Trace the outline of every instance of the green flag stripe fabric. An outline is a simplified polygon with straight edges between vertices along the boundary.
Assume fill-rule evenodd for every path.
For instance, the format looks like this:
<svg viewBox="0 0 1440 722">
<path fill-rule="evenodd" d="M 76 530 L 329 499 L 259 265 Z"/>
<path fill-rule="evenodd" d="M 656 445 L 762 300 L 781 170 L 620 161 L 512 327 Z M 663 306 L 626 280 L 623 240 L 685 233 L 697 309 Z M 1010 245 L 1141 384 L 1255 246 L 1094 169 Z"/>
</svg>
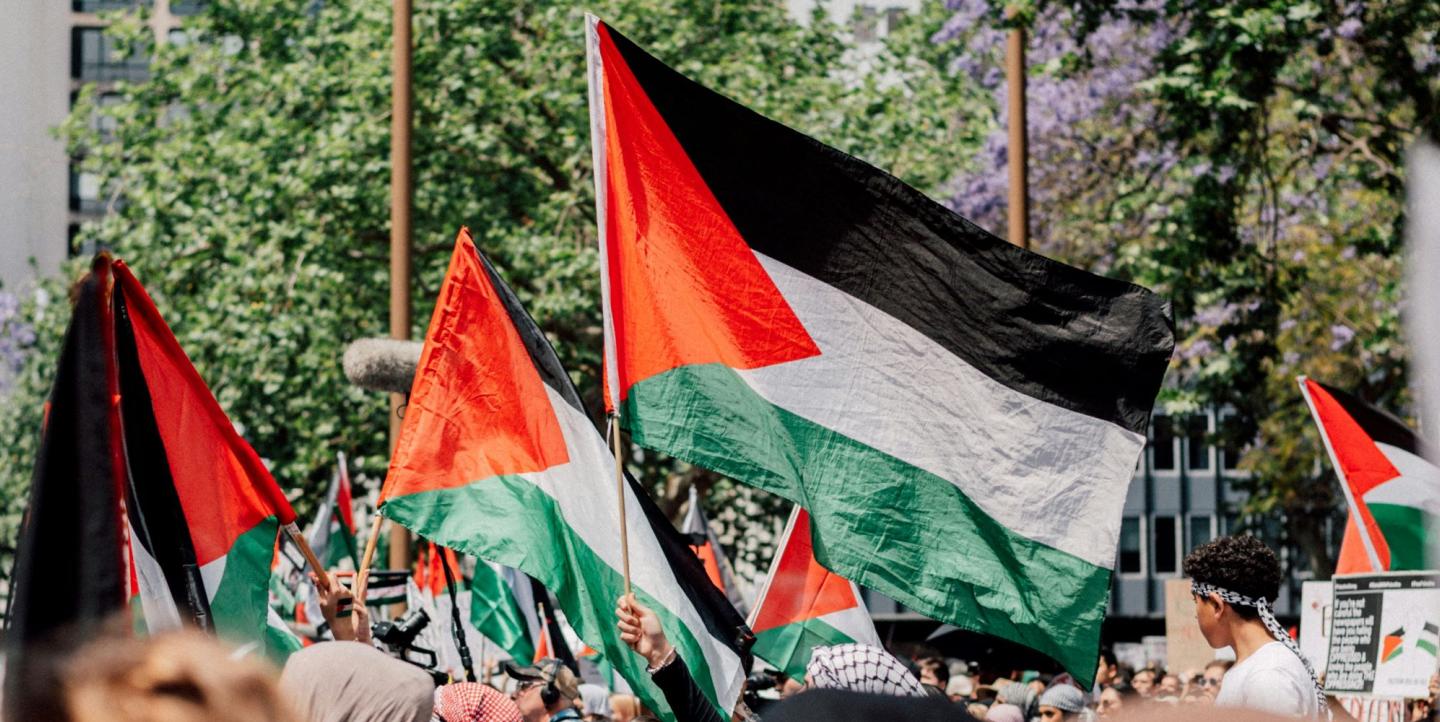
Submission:
<svg viewBox="0 0 1440 722">
<path fill-rule="evenodd" d="M 553 592 L 562 608 L 582 610 L 588 613 L 566 616 L 582 638 L 605 640 L 600 652 L 618 668 L 647 706 L 668 715 L 668 707 L 658 689 L 648 684 L 635 685 L 635 680 L 648 680 L 644 660 L 619 643 L 609 630 L 614 627 L 613 615 L 603 616 L 591 610 L 606 610 L 594 603 L 600 599 L 617 600 L 624 592 L 623 577 L 568 524 L 558 503 L 530 480 L 517 476 L 494 477 L 463 487 L 402 496 L 386 501 L 386 513 L 397 519 L 413 520 L 413 529 L 427 538 L 456 540 L 450 545 L 459 551 L 524 569 Z M 676 618 L 644 588 L 634 588 L 638 599 L 661 616 L 662 625 L 709 699 L 716 702 L 716 695 L 701 647 L 682 620 Z M 467 532 L 468 520 L 486 519 L 493 532 L 480 539 Z M 554 520 L 546 527 L 535 525 L 537 517 Z"/>
<path fill-rule="evenodd" d="M 472 625 L 513 658 L 522 661 L 533 659 L 535 647 L 529 635 L 524 615 L 520 609 L 508 584 L 499 570 L 483 560 L 477 560 L 471 582 L 470 614 Z"/>
<path fill-rule="evenodd" d="M 1020 536 L 987 515 L 953 484 L 778 407 L 758 396 L 732 368 L 716 364 L 681 368 L 635 384 L 622 410 L 631 420 L 636 444 L 666 449 L 681 459 L 751 483 L 807 507 L 817 529 L 840 522 L 858 533 L 816 536 L 816 558 L 826 567 L 862 585 L 876 588 L 913 608 L 938 609 L 957 626 L 1008 638 L 1046 653 L 1071 669 L 1093 661 L 1110 586 L 1111 570 Z M 802 484 L 801 479 L 843 479 L 847 482 L 818 489 Z M 937 539 L 950 546 L 942 556 L 932 552 Z M 893 514 L 913 522 L 889 524 Z M 873 544 L 883 528 L 884 545 Z"/>
<path fill-rule="evenodd" d="M 854 639 L 818 618 L 774 628 L 757 633 L 753 651 L 755 655 L 772 663 L 793 679 L 803 680 L 813 647 L 854 643 Z"/>
</svg>

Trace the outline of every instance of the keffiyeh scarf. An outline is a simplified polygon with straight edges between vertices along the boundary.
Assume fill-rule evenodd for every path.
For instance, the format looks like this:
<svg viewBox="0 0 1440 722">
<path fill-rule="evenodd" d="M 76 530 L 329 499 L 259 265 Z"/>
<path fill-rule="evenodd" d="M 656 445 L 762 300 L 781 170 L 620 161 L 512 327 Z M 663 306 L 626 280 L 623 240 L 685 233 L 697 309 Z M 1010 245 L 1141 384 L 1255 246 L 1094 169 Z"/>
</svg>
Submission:
<svg viewBox="0 0 1440 722">
<path fill-rule="evenodd" d="M 894 657 L 882 649 L 861 643 L 815 647 L 806 669 L 807 675 L 816 688 L 836 689 L 875 694 L 922 697 L 927 695 L 917 679 Z"/>
</svg>

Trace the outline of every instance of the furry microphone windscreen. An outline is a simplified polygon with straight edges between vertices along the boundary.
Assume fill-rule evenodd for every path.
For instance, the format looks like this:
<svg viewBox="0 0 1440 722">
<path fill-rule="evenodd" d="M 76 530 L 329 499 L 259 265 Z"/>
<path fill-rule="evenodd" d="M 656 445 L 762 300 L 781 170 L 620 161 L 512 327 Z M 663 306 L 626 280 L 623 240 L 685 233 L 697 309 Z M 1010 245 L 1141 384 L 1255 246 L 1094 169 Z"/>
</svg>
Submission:
<svg viewBox="0 0 1440 722">
<path fill-rule="evenodd" d="M 345 376 L 353 384 L 369 390 L 406 394 L 410 391 L 423 346 L 421 342 L 379 338 L 370 338 L 353 341 L 344 353 L 342 363 Z"/>
</svg>

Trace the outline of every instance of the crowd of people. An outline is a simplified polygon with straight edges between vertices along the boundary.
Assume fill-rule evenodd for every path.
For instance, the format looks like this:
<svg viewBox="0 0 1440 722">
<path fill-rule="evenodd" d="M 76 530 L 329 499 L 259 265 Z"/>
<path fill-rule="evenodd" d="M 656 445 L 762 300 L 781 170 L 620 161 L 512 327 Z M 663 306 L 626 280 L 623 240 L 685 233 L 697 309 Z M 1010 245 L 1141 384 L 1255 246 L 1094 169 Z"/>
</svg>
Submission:
<svg viewBox="0 0 1440 722">
<path fill-rule="evenodd" d="M 1098 719 L 1182 719 L 1210 706 L 1227 707 L 1227 720 L 1239 710 L 1255 710 L 1292 718 L 1346 718 L 1350 715 L 1325 697 L 1310 665 L 1278 627 L 1268 607 L 1278 584 L 1278 562 L 1266 547 L 1249 537 L 1229 537 L 1201 546 L 1184 560 L 1196 602 L 1197 624 L 1212 647 L 1233 649 L 1236 660 L 1216 660 L 1201 668 L 1177 672 L 1153 665 L 1133 670 L 1107 651 L 1101 654 L 1093 686 L 1084 689 L 1071 675 L 1019 670 L 997 673 L 919 646 L 902 655 L 862 643 L 814 647 L 802 680 L 765 668 L 752 675 L 730 719 L 922 719 L 1009 722 L 1088 722 Z M 278 676 L 261 661 L 233 653 L 209 636 L 187 630 L 138 639 L 124 634 L 106 635 L 72 656 L 56 690 L 71 721 L 246 722 L 253 720 L 296 722 L 440 721 L 445 722 L 647 722 L 656 719 L 637 697 L 581 681 L 576 672 L 558 659 L 541 659 L 532 664 L 504 663 L 481 673 L 482 683 L 438 681 L 431 672 L 387 653 L 372 643 L 369 613 L 340 584 L 317 583 L 327 589 L 320 605 L 336 640 L 317 643 L 291 655 Z M 649 676 L 678 722 L 725 722 L 667 639 L 655 613 L 627 595 L 616 602 L 615 617 L 619 638 L 644 660 Z M 1433 699 L 1407 708 L 1403 720 L 1430 719 Z"/>
</svg>

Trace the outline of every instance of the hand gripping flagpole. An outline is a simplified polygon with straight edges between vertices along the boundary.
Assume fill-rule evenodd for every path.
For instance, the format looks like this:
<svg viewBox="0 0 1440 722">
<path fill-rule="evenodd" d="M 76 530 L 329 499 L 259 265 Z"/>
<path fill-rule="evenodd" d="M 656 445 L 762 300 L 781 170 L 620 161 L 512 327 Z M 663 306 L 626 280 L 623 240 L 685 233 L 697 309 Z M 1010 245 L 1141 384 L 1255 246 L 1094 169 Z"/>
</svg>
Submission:
<svg viewBox="0 0 1440 722">
<path fill-rule="evenodd" d="M 619 414 L 618 409 L 611 417 L 610 425 L 612 449 L 615 460 L 615 472 L 620 528 L 620 539 L 624 584 L 624 592 L 627 596 L 631 594 L 631 585 L 630 562 L 628 552 L 628 530 L 626 508 L 626 485 L 621 452 Z"/>
</svg>

